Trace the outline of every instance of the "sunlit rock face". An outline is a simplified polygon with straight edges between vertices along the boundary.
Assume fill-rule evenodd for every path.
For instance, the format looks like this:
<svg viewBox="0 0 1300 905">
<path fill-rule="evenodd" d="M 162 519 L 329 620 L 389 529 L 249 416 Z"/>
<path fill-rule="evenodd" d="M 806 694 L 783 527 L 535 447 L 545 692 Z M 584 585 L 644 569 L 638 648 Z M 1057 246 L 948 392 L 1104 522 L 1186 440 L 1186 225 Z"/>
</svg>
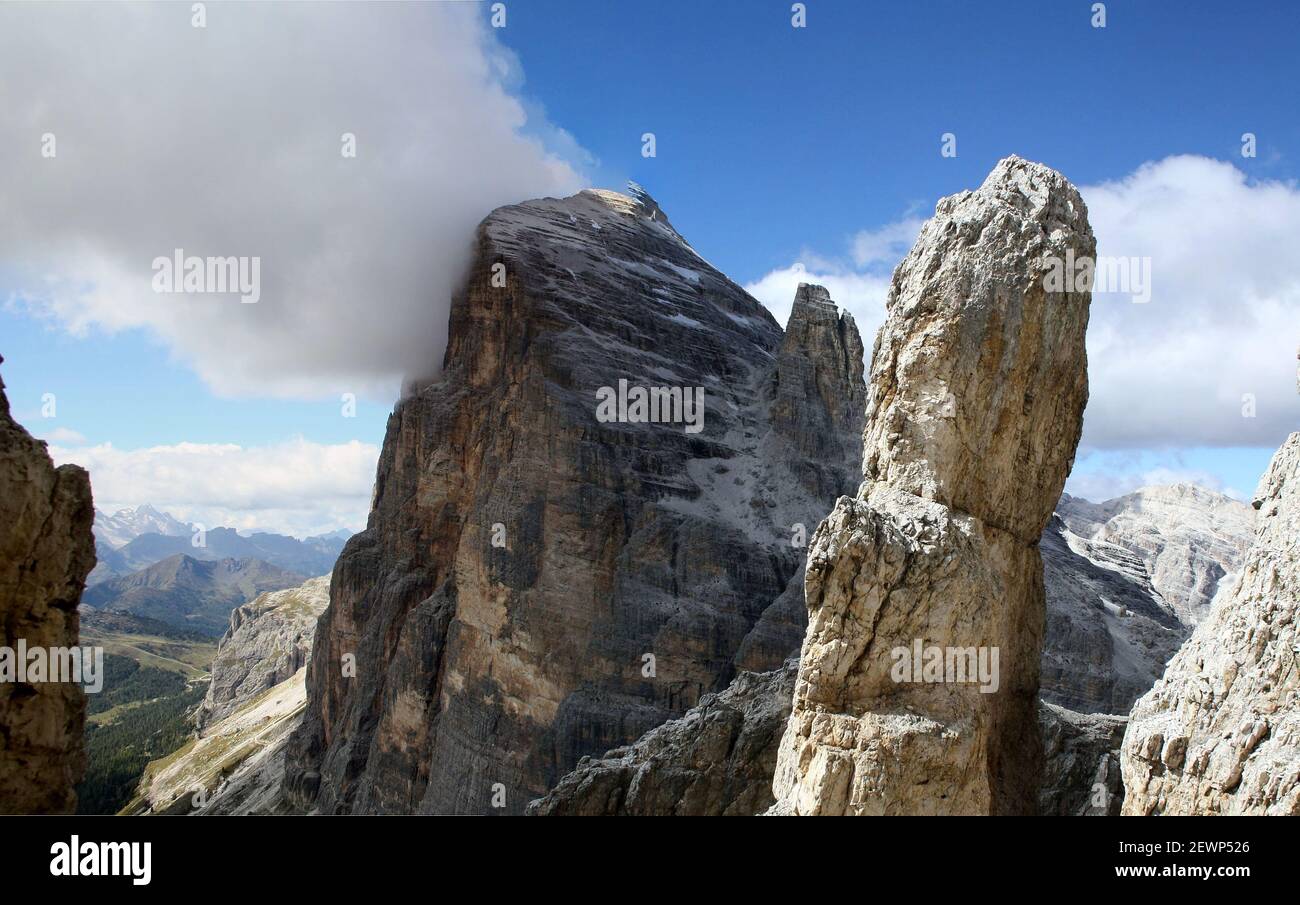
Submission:
<svg viewBox="0 0 1300 905">
<path fill-rule="evenodd" d="M 1124 739 L 1121 764 L 1126 792 L 1124 814 L 1300 814 L 1300 672 L 1297 612 L 1300 607 L 1300 433 L 1294 433 L 1278 450 L 1254 495 L 1255 537 L 1235 586 L 1217 597 L 1208 615 L 1169 664 L 1164 676 L 1134 707 Z"/>
<path fill-rule="evenodd" d="M 1044 618 L 1043 566 L 1038 544 L 1072 464 L 1087 396 L 1085 338 L 1090 299 L 1087 291 L 1049 291 L 1044 278 L 1055 261 L 1095 256 L 1095 243 L 1079 193 L 1058 172 L 1010 157 L 1000 162 L 978 190 L 944 198 L 893 277 L 885 322 L 876 339 L 869 382 L 863 483 L 855 498 L 842 498 L 816 532 L 809 556 L 805 589 L 809 618 L 790 720 L 784 735 L 774 782 L 777 812 L 800 814 L 1025 814 L 1037 812 L 1043 758 L 1037 715 Z M 937 648 L 941 667 L 935 672 L 895 656 L 918 649 L 927 664 Z M 961 672 L 951 650 L 977 654 Z"/>
</svg>

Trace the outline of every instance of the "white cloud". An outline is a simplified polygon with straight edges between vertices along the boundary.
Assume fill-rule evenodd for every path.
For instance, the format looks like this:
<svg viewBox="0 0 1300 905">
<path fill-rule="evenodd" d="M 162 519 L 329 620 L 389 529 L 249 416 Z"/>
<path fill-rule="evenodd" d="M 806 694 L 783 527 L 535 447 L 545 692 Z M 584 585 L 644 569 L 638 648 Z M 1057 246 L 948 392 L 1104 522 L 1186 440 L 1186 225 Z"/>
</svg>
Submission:
<svg viewBox="0 0 1300 905">
<path fill-rule="evenodd" d="M 1090 398 L 1085 420 L 1084 447 L 1100 449 L 1277 446 L 1300 421 L 1300 396 L 1296 392 L 1296 350 L 1300 340 L 1300 257 L 1293 248 L 1300 233 L 1300 188 L 1291 183 L 1251 182 L 1231 164 L 1202 157 L 1180 156 L 1146 164 L 1122 180 L 1081 188 L 1102 256 L 1150 258 L 1151 299 L 1143 305 L 1110 293 L 1094 296 L 1088 339 Z M 784 324 L 798 282 L 820 282 L 831 290 L 832 297 L 855 314 L 869 355 L 889 284 L 878 265 L 901 261 L 916 233 L 916 219 L 909 216 L 879 228 L 861 232 L 851 241 L 851 255 L 861 269 L 826 261 L 774 271 L 746 287 Z M 1253 397 L 1255 418 L 1242 417 L 1247 394 Z"/>
<path fill-rule="evenodd" d="M 80 447 L 50 446 L 50 453 L 56 464 L 75 463 L 90 471 L 96 508 L 110 512 L 147 502 L 182 519 L 212 527 L 221 526 L 306 536 L 344 528 L 359 530 L 365 525 L 379 453 L 377 446 L 356 441 L 329 445 L 299 439 L 261 447 L 189 443 L 124 450 L 108 444 Z"/>
<path fill-rule="evenodd" d="M 57 427 L 43 432 L 37 431 L 39 438 L 45 440 L 49 443 L 67 445 L 85 443 L 85 437 L 77 431 L 63 427 Z"/>
<path fill-rule="evenodd" d="M 757 281 L 746 285 L 745 289 L 766 307 L 783 326 L 787 323 L 797 288 L 800 283 L 812 283 L 826 287 L 834 301 L 853 315 L 868 351 L 871 347 L 875 329 L 883 321 L 885 300 L 889 285 L 889 277 L 850 271 L 829 262 L 813 259 L 809 268 L 799 261 L 785 268 L 770 272 Z"/>
<path fill-rule="evenodd" d="M 189 4 L 0 4 L 0 173 L 0 263 L 18 282 L 20 300 L 75 331 L 144 327 L 158 334 L 219 393 L 324 397 L 346 390 L 389 396 L 401 376 L 434 373 L 441 366 L 450 294 L 466 268 L 474 225 L 495 206 L 541 195 L 570 193 L 582 180 L 558 153 L 586 163 L 575 142 L 521 98 L 519 62 L 496 41 L 475 4 L 285 4 L 209 4 L 206 28 L 192 28 Z M 260 256 L 261 301 L 243 306 L 235 296 L 155 294 L 151 262 L 177 248 L 198 256 Z M 341 156 L 343 132 L 356 135 L 356 159 Z M 56 157 L 41 156 L 45 133 L 54 134 Z"/>
<path fill-rule="evenodd" d="M 1300 398 L 1296 392 L 1296 349 L 1300 339 L 1300 258 L 1293 247 L 1300 232 L 1300 190 L 1294 184 L 1251 182 L 1231 164 L 1202 157 L 1180 156 L 1145 165 L 1123 180 L 1082 188 L 1101 255 L 1151 258 L 1152 298 L 1142 305 L 1102 295 L 1094 299 L 1089 338 L 1091 399 L 1086 416 L 1084 444 L 1100 448 L 1191 446 L 1277 446 L 1300 420 Z M 1242 418 L 1243 395 L 1253 394 L 1256 418 Z"/>
<path fill-rule="evenodd" d="M 908 217 L 874 230 L 861 230 L 851 239 L 851 251 L 855 265 L 861 268 L 880 262 L 893 266 L 908 252 L 915 241 L 924 222 L 922 217 Z"/>
</svg>

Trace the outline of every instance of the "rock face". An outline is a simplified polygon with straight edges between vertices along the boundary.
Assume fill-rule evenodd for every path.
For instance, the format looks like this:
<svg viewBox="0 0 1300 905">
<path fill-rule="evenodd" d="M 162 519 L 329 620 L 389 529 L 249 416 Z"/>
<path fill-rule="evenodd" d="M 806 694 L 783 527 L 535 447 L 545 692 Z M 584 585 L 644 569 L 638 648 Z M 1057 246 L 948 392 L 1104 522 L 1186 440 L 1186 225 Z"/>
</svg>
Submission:
<svg viewBox="0 0 1300 905">
<path fill-rule="evenodd" d="M 229 628 L 220 640 L 212 668 L 212 682 L 194 719 L 199 730 L 230 715 L 260 693 L 289 679 L 306 666 L 319 617 L 328 605 L 330 575 L 309 580 L 297 588 L 268 592 L 232 611 Z"/>
<path fill-rule="evenodd" d="M 1041 693 L 1046 701 L 1079 711 L 1127 714 L 1137 698 L 1152 687 L 1175 652 L 1203 616 L 1210 597 L 1229 584 L 1239 570 L 1253 532 L 1254 512 L 1248 505 L 1192 484 L 1146 487 L 1127 495 L 1098 504 L 1064 494 L 1042 538 L 1047 594 L 1047 618 Z"/>
<path fill-rule="evenodd" d="M 762 674 L 741 673 L 723 693 L 707 695 L 683 717 L 653 729 L 633 745 L 609 751 L 602 758 L 586 758 L 545 797 L 530 804 L 527 814 L 538 816 L 731 816 L 760 814 L 773 804 L 772 781 L 780 740 L 788 718 L 798 663 L 792 659 L 783 668 Z"/>
<path fill-rule="evenodd" d="M 863 387 L 857 329 L 813 288 L 800 291 L 785 335 L 762 306 L 695 253 L 650 198 L 588 190 L 565 200 L 546 199 L 498 209 L 481 224 L 467 286 L 453 301 L 444 372 L 432 383 L 412 387 L 390 417 L 367 530 L 350 541 L 339 559 L 308 671 L 308 711 L 288 753 L 286 787 L 296 806 L 331 813 L 520 813 L 586 756 L 624 745 L 724 688 L 739 671 L 780 667 L 802 636 L 798 596 L 805 550 L 796 544 L 839 494 L 853 490 Z M 658 420 L 648 419 L 636 398 L 641 388 L 668 388 L 654 397 Z"/>
<path fill-rule="evenodd" d="M 1070 531 L 1091 542 L 1096 550 L 1125 550 L 1135 561 L 1116 565 L 1147 580 L 1184 626 L 1194 626 L 1204 619 L 1219 588 L 1238 571 L 1253 536 L 1254 512 L 1244 503 L 1196 485 L 1186 483 L 1144 488 L 1098 505 L 1063 494 L 1057 512 Z"/>
<path fill-rule="evenodd" d="M 1189 632 L 1150 582 L 1140 559 L 1128 549 L 1102 541 L 1089 541 L 1073 533 L 1057 515 L 1050 520 L 1040 543 L 1043 558 L 1047 607 L 1040 694 L 1045 701 L 1080 712 L 1127 714 L 1136 698 L 1151 688 Z"/>
<path fill-rule="evenodd" d="M 798 814 L 1028 814 L 1036 812 L 1043 759 L 1036 715 L 1044 618 L 1043 566 L 1038 544 L 1073 461 L 1087 395 L 1085 337 L 1090 297 L 1087 291 L 1047 291 L 1045 279 L 1054 262 L 1096 255 L 1082 198 L 1062 176 L 1043 166 L 1011 158 L 1001 161 L 979 189 L 944 199 L 893 277 L 885 321 L 876 339 L 869 388 L 862 485 L 856 498 L 842 498 L 814 535 L 807 566 L 806 596 L 809 618 L 790 721 L 784 734 L 774 785 L 779 811 Z"/>
<path fill-rule="evenodd" d="M 1043 816 L 1119 816 L 1124 796 L 1120 765 L 1120 749 L 1127 721 L 1125 717 L 1103 714 L 1082 714 L 1044 702 L 1040 707 L 1039 720 L 1044 749 L 1044 776 L 1039 795 L 1039 813 Z"/>
<path fill-rule="evenodd" d="M 1124 814 L 1300 814 L 1300 638 L 1297 634 L 1297 612 L 1300 608 L 1300 433 L 1294 433 L 1279 449 L 1256 491 L 1253 504 L 1258 511 L 1254 539 L 1235 587 L 1216 598 L 1209 614 L 1170 663 L 1162 679 L 1135 705 L 1123 743 L 1122 766 L 1126 791 Z"/>
<path fill-rule="evenodd" d="M 71 648 L 79 645 L 78 603 L 87 575 L 96 563 L 91 525 L 94 513 L 88 474 L 83 469 L 69 464 L 55 469 L 43 443 L 32 438 L 10 415 L 9 404 L 0 380 L 0 647 L 15 653 L 20 641 L 31 648 Z M 71 813 L 77 804 L 74 789 L 85 769 L 84 743 L 85 695 L 78 684 L 53 682 L 16 682 L 16 675 L 0 682 L 0 814 Z"/>
</svg>

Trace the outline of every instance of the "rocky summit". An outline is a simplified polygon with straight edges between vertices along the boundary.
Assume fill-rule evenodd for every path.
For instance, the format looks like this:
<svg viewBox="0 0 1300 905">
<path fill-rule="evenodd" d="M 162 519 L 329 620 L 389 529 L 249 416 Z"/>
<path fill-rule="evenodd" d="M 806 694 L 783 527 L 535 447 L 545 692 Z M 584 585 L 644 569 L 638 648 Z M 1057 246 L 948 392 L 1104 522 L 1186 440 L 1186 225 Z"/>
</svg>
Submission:
<svg viewBox="0 0 1300 905">
<path fill-rule="evenodd" d="M 1043 760 L 1038 721 L 1039 662 L 1044 626 L 1043 566 L 1038 544 L 1072 464 L 1087 396 L 1085 337 L 1091 295 L 1085 291 L 1048 292 L 1043 278 L 1055 261 L 1095 256 L 1095 244 L 1080 194 L 1059 173 L 1015 157 L 1000 161 L 981 187 L 942 200 L 892 279 L 885 321 L 876 338 L 869 385 L 862 486 L 855 498 L 841 498 L 814 536 L 807 567 L 806 596 L 809 617 L 790 719 L 782 742 L 774 784 L 778 812 L 801 814 L 1027 814 L 1037 812 Z"/>
<path fill-rule="evenodd" d="M 1257 516 L 1254 539 L 1236 585 L 1215 599 L 1208 615 L 1170 663 L 1162 678 L 1134 707 L 1124 739 L 1121 762 L 1126 793 L 1122 811 L 1129 815 L 1265 814 L 1300 815 L 1300 635 L 1296 634 L 1300 603 L 1300 433 L 1293 433 L 1277 452 L 1253 497 Z"/>
<path fill-rule="evenodd" d="M 91 529 L 94 513 L 88 474 L 73 464 L 55 468 L 43 442 L 34 439 L 12 417 L 3 384 L 0 380 L 0 647 L 14 656 L 21 645 L 27 651 L 42 649 L 51 664 L 79 645 L 78 603 L 87 575 L 96 563 Z M 84 729 L 86 702 L 82 686 L 70 681 L 21 681 L 16 673 L 0 682 L 0 814 L 67 813 L 76 808 L 75 786 L 85 769 Z"/>
<path fill-rule="evenodd" d="M 818 287 L 801 287 L 785 332 L 759 303 L 695 252 L 650 197 L 637 189 L 631 196 L 598 190 L 500 208 L 480 224 L 467 283 L 454 298 L 441 376 L 412 384 L 389 418 L 367 529 L 350 540 L 338 562 L 308 670 L 306 715 L 286 754 L 286 795 L 293 807 L 327 813 L 520 813 L 585 757 L 625 745 L 725 688 L 738 672 L 779 668 L 803 636 L 802 583 L 807 536 L 837 498 L 856 487 L 864 395 L 861 340 L 851 319 Z"/>
</svg>

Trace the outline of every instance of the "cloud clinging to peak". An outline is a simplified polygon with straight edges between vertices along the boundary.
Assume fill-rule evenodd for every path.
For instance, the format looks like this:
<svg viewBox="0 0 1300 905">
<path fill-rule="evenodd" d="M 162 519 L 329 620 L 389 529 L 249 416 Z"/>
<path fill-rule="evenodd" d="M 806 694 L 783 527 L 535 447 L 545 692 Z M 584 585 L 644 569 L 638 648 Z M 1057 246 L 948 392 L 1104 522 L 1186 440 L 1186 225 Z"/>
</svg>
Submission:
<svg viewBox="0 0 1300 905">
<path fill-rule="evenodd" d="M 520 69 L 473 4 L 207 4 L 205 28 L 193 27 L 190 4 L 0 4 L 0 167 L 6 175 L 0 195 L 0 272 L 12 304 L 29 306 L 73 331 L 142 327 L 154 332 L 222 394 L 319 397 L 347 391 L 387 393 L 404 375 L 434 372 L 441 365 L 449 293 L 464 272 L 475 224 L 494 207 L 529 197 L 574 192 L 583 181 L 565 157 L 583 160 L 575 143 L 519 95 Z M 241 304 L 235 295 L 158 295 L 151 287 L 153 260 L 178 248 L 188 255 L 260 257 L 261 298 L 257 304 Z M 343 157 L 344 132 L 355 136 L 356 158 Z M 43 156 L 47 134 L 54 136 L 54 157 Z"/>
</svg>

